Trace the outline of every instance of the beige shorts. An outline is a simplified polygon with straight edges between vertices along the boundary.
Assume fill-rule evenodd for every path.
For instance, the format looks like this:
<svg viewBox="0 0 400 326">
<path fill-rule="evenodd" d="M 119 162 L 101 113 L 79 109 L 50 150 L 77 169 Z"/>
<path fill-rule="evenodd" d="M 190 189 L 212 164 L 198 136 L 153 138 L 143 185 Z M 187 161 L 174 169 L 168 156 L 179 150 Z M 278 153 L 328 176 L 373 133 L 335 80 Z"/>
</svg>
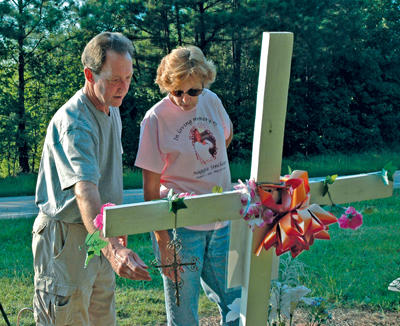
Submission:
<svg viewBox="0 0 400 326">
<path fill-rule="evenodd" d="M 116 325 L 115 308 L 115 275 L 108 261 L 102 256 L 93 258 L 85 270 L 84 263 L 86 255 L 84 248 L 80 251 L 80 246 L 84 247 L 84 243 L 87 233 L 85 227 L 81 224 L 66 223 L 52 219 L 40 213 L 34 222 L 32 245 L 35 275 L 34 280 L 35 290 L 33 303 L 36 325 L 84 325 L 109 326 Z"/>
</svg>

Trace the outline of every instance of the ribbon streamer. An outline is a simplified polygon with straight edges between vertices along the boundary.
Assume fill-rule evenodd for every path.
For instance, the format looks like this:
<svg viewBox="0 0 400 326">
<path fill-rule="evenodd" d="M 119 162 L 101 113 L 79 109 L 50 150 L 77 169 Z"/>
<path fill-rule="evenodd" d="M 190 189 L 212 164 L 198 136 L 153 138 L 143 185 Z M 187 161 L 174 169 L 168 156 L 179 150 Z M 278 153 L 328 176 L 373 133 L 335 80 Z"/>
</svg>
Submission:
<svg viewBox="0 0 400 326">
<path fill-rule="evenodd" d="M 328 225 L 337 222 L 337 218 L 331 213 L 326 211 L 316 204 L 309 205 L 310 197 L 310 189 L 308 181 L 308 172 L 296 170 L 289 176 L 281 179 L 282 185 L 267 184 L 265 185 L 258 185 L 258 192 L 262 205 L 272 210 L 277 215 L 255 252 L 256 256 L 260 254 L 262 248 L 268 250 L 272 247 L 276 247 L 276 253 L 278 256 L 288 251 L 290 251 L 293 258 L 300 254 L 303 250 L 308 250 L 313 243 L 315 239 L 330 239 L 328 232 Z M 280 193 L 280 198 L 274 198 L 278 189 Z"/>
</svg>

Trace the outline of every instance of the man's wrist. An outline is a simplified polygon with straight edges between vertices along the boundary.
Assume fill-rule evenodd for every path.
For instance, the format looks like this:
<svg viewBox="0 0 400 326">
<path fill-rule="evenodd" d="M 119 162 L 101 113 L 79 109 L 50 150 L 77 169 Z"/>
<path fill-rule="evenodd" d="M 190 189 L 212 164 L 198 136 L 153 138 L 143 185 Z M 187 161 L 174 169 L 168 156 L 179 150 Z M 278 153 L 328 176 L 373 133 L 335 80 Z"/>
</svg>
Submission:
<svg viewBox="0 0 400 326">
<path fill-rule="evenodd" d="M 113 251 L 117 250 L 124 247 L 120 244 L 120 243 L 117 238 L 111 237 L 113 238 L 107 238 L 106 241 L 108 242 L 107 246 L 102 249 L 102 251 L 104 255 L 107 259 L 111 258 Z"/>
</svg>

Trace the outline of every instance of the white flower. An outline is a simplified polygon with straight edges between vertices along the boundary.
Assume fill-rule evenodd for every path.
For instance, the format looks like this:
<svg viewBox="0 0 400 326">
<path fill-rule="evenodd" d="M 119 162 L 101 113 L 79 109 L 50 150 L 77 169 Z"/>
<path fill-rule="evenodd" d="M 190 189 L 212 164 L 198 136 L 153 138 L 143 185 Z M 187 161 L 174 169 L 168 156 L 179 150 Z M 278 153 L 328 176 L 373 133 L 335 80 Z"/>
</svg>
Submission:
<svg viewBox="0 0 400 326">
<path fill-rule="evenodd" d="M 388 289 L 389 290 L 397 292 L 400 292 L 400 278 L 398 278 L 396 279 L 389 284 Z"/>
<path fill-rule="evenodd" d="M 289 319 L 291 314 L 293 313 L 297 305 L 301 298 L 312 291 L 304 286 L 290 287 L 286 284 L 282 285 L 280 282 L 276 282 L 276 286 L 274 286 L 271 293 L 270 304 L 271 308 L 269 316 L 270 321 L 277 320 L 278 315 L 278 311 L 287 318 Z"/>
<path fill-rule="evenodd" d="M 240 310 L 241 302 L 241 298 L 236 298 L 232 303 L 228 305 L 228 307 L 230 310 L 227 315 L 226 318 L 226 322 L 230 322 L 235 320 L 239 318 L 240 316 Z"/>
<path fill-rule="evenodd" d="M 261 218 L 255 218 L 253 219 L 252 219 L 247 222 L 252 231 L 254 231 L 255 227 L 255 226 L 262 227 L 265 223 L 265 221 Z"/>
</svg>

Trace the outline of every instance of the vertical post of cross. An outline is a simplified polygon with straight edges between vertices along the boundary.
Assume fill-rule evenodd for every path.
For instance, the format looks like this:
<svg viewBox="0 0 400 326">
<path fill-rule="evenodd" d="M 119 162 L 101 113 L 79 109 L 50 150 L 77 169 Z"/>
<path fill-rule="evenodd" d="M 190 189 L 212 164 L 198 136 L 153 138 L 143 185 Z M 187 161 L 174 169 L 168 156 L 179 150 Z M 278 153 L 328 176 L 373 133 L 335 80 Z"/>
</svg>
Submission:
<svg viewBox="0 0 400 326">
<path fill-rule="evenodd" d="M 285 32 L 277 32 L 273 33 L 263 33 L 257 99 L 252 155 L 251 176 L 258 182 L 279 182 L 280 178 L 288 91 L 293 43 L 293 34 Z M 279 261 L 272 250 L 264 251 L 257 257 L 254 253 L 255 249 L 261 241 L 266 231 L 258 229 L 254 233 L 243 227 L 243 221 L 232 221 L 230 260 L 233 258 L 229 265 L 229 286 L 242 285 L 241 313 L 240 324 L 249 326 L 258 325 L 267 325 L 271 277 L 277 273 Z M 239 268 L 240 272 L 232 271 Z"/>
</svg>

